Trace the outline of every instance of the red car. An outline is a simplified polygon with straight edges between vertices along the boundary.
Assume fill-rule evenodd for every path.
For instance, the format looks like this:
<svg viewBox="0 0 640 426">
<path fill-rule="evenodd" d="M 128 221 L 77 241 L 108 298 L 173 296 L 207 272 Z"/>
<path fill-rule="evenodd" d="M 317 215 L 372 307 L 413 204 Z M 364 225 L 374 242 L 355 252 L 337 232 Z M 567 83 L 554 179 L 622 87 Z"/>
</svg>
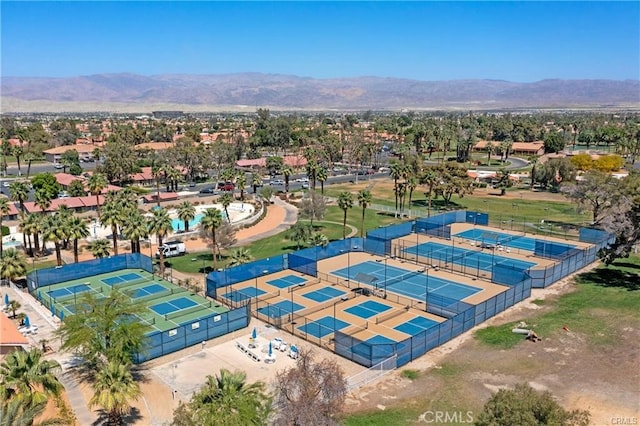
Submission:
<svg viewBox="0 0 640 426">
<path fill-rule="evenodd" d="M 235 189 L 235 185 L 232 183 L 225 183 L 220 189 L 223 191 L 232 191 Z"/>
</svg>

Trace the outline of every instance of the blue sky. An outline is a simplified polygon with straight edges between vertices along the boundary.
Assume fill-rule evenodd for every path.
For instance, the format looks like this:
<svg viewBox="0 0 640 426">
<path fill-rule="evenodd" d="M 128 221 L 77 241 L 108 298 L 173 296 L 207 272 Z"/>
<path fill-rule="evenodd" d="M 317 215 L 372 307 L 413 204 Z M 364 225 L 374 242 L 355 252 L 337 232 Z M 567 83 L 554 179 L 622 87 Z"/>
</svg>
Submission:
<svg viewBox="0 0 640 426">
<path fill-rule="evenodd" d="M 147 75 L 179 73 L 210 74 L 245 72 L 278 73 L 320 78 L 371 76 L 410 78 L 419 80 L 492 79 L 527 82 L 550 78 L 577 79 L 640 79 L 640 2 L 290 2 L 277 3 L 267 2 L 7 2 L 0 2 L 1 22 L 1 71 L 3 76 L 40 76 L 57 77 L 126 72 Z"/>
</svg>

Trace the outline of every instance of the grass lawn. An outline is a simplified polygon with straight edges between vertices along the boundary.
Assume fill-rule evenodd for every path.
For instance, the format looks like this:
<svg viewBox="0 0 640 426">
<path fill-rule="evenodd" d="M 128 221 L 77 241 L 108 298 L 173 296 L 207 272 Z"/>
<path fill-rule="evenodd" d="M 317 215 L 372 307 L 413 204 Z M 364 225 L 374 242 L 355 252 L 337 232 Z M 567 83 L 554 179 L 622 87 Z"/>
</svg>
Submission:
<svg viewBox="0 0 640 426">
<path fill-rule="evenodd" d="M 571 330 L 579 330 L 595 345 L 611 345 L 617 340 L 616 326 L 628 320 L 640 319 L 640 284 L 640 256 L 617 260 L 611 267 L 601 266 L 590 272 L 582 274 L 578 277 L 576 290 L 543 305 L 548 308 L 543 315 L 521 319 L 531 325 L 539 336 L 547 336 L 562 331 L 564 325 Z M 486 344 L 505 349 L 511 348 L 523 340 L 521 335 L 513 334 L 511 330 L 517 322 L 496 326 L 492 326 L 475 332 L 476 338 Z"/>
<path fill-rule="evenodd" d="M 288 238 L 288 230 L 276 235 L 256 241 L 245 246 L 255 260 L 298 250 L 298 246 Z M 167 264 L 179 271 L 187 273 L 202 273 L 204 268 L 211 267 L 212 263 L 211 250 L 206 252 L 190 253 L 184 256 L 167 259 Z M 342 226 L 331 222 L 342 223 L 343 211 L 336 206 L 329 206 L 326 211 L 324 221 L 314 221 L 314 228 L 328 237 L 330 241 L 342 239 Z M 399 221 L 391 216 L 367 209 L 365 213 L 365 226 L 367 230 L 374 229 L 381 225 L 395 223 Z M 360 229 L 362 209 L 358 208 L 353 208 L 348 211 L 347 223 Z M 228 250 L 223 252 L 223 258 L 218 261 L 218 268 L 226 267 L 229 260 Z M 301 221 L 309 222 L 306 219 L 301 219 Z M 347 227 L 347 234 L 351 231 Z"/>
</svg>

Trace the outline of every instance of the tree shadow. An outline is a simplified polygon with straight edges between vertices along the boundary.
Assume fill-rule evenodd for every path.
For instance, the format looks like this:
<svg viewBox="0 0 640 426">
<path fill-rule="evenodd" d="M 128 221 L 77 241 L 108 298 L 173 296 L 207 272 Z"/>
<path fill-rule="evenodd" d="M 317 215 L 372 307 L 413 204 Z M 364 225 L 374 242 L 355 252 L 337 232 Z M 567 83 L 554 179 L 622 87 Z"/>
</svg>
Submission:
<svg viewBox="0 0 640 426">
<path fill-rule="evenodd" d="M 128 415 L 122 417 L 121 425 L 127 425 L 134 424 L 143 419 L 142 413 L 136 407 L 132 407 Z M 102 409 L 98 411 L 98 418 L 93 422 L 93 426 L 100 426 L 109 424 L 109 413 Z"/>
<path fill-rule="evenodd" d="M 583 282 L 590 282 L 596 285 L 604 287 L 613 287 L 624 288 L 630 291 L 636 291 L 640 290 L 640 276 L 637 274 L 613 269 L 601 268 L 580 275 L 579 279 Z M 638 265 L 630 265 L 636 269 Z"/>
</svg>

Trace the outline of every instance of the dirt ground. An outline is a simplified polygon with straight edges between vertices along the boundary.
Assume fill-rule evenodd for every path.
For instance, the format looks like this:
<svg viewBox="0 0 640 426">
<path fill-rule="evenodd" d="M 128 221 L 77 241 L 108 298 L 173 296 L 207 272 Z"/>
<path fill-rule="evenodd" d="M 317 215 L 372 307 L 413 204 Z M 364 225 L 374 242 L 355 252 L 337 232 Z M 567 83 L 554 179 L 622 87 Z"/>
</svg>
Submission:
<svg viewBox="0 0 640 426">
<path fill-rule="evenodd" d="M 395 408 L 406 409 L 408 413 L 407 423 L 415 423 L 422 412 L 459 410 L 474 413 L 480 411 L 485 401 L 498 389 L 524 382 L 539 390 L 548 390 L 557 398 L 565 409 L 589 410 L 593 425 L 624 424 L 618 419 L 640 419 L 640 328 L 620 324 L 621 341 L 614 347 L 594 349 L 589 347 L 579 332 L 560 330 L 552 336 L 545 336 L 541 342 L 534 343 L 524 340 L 512 349 L 502 350 L 486 346 L 473 338 L 473 330 L 430 352 L 387 377 L 361 389 L 348 400 L 348 413 Z M 534 290 L 531 297 L 476 328 L 515 322 L 538 310 L 548 309 L 530 302 L 537 299 L 552 299 L 572 290 L 573 285 L 570 276 L 550 288 Z M 414 382 L 400 375 L 406 369 L 418 370 L 421 374 Z M 453 407 L 451 401 L 457 401 Z"/>
</svg>

